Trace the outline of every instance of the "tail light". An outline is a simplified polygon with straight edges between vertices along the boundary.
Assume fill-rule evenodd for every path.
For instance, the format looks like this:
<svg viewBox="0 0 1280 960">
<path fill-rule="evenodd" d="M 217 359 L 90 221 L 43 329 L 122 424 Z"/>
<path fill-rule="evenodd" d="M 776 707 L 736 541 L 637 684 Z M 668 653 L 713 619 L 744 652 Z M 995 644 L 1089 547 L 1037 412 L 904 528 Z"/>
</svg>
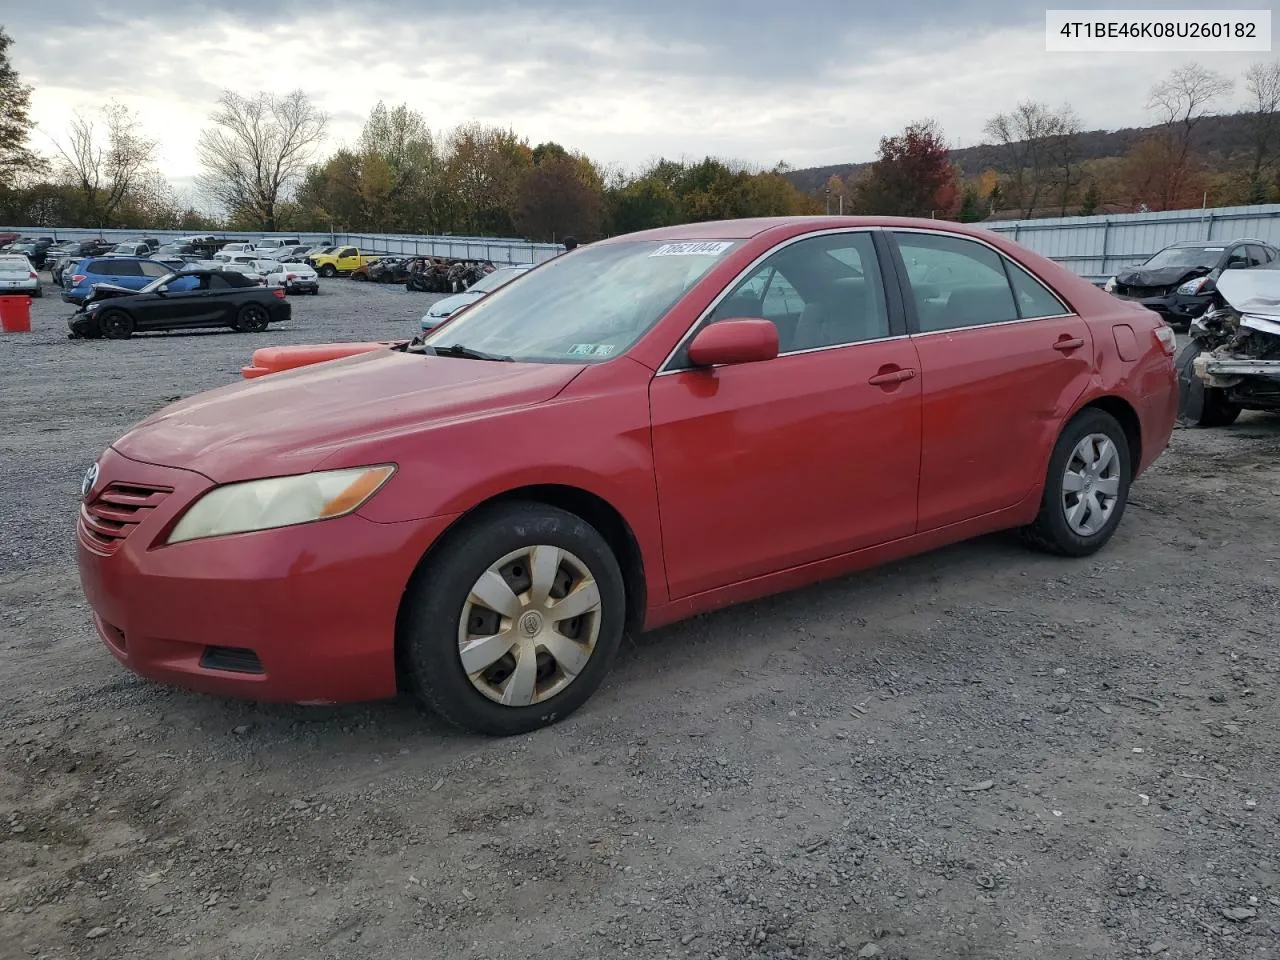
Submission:
<svg viewBox="0 0 1280 960">
<path fill-rule="evenodd" d="M 87 275 L 75 275 L 71 278 L 73 285 L 78 285 L 83 282 L 87 279 Z"/>
<path fill-rule="evenodd" d="M 1174 356 L 1177 349 L 1177 343 L 1176 334 L 1172 328 L 1162 321 L 1154 331 L 1156 338 L 1159 342 L 1164 352 L 1169 356 Z"/>
<path fill-rule="evenodd" d="M 274 288 L 272 291 L 273 296 L 279 299 L 285 299 L 285 291 L 281 288 Z"/>
<path fill-rule="evenodd" d="M 297 280 L 297 275 L 291 273 L 286 275 L 286 280 Z"/>
<path fill-rule="evenodd" d="M 35 271 L 30 271 L 29 274 L 29 279 L 38 279 L 38 275 Z"/>
</svg>

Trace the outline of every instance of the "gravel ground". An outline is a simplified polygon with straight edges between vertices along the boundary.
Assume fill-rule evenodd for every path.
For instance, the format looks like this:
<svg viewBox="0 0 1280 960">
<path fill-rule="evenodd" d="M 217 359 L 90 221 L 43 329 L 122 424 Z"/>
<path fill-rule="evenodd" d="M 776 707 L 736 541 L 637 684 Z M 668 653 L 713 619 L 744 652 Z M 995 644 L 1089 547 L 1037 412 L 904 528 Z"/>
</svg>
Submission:
<svg viewBox="0 0 1280 960">
<path fill-rule="evenodd" d="M 1280 957 L 1280 660 L 1275 643 L 1280 604 L 1280 418 L 1247 415 L 1229 430 L 1176 432 L 1170 450 L 1134 488 L 1132 506 L 1111 546 L 1087 561 L 1055 559 L 1025 551 L 1009 537 L 988 537 L 873 572 L 696 619 L 629 642 L 611 677 L 584 710 L 555 728 L 505 741 L 459 735 L 404 701 L 341 709 L 270 707 L 204 697 L 143 682 L 120 668 L 93 636 L 74 570 L 72 534 L 80 477 L 105 444 L 167 401 L 233 380 L 253 348 L 272 343 L 407 336 L 432 297 L 335 279 L 316 298 L 295 298 L 295 319 L 264 334 L 151 335 L 120 343 L 67 341 L 61 301 L 35 301 L 33 334 L 1 337 L 0 643 L 0 957 L 205 958 L 609 958 Z"/>
</svg>

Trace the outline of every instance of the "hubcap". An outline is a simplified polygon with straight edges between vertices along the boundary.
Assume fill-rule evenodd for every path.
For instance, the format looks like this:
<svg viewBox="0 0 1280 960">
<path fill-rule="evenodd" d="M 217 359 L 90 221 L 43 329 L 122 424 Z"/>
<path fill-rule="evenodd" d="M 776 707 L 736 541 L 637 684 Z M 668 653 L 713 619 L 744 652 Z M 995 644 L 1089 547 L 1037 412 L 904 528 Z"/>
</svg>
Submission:
<svg viewBox="0 0 1280 960">
<path fill-rule="evenodd" d="M 1115 445 L 1109 437 L 1103 434 L 1091 434 L 1078 442 L 1067 463 L 1062 486 L 1062 499 L 1065 518 L 1071 530 L 1080 536 L 1093 536 L 1103 529 L 1114 512 L 1119 497 L 1120 475 L 1120 459 Z"/>
<path fill-rule="evenodd" d="M 507 706 L 526 706 L 542 702 L 565 690 L 581 673 L 593 654 L 600 627 L 601 603 L 599 587 L 586 564 L 569 551 L 549 545 L 535 545 L 511 552 L 489 566 L 472 587 L 462 610 L 458 630 L 459 657 L 464 671 L 475 688 L 488 699 Z"/>
</svg>

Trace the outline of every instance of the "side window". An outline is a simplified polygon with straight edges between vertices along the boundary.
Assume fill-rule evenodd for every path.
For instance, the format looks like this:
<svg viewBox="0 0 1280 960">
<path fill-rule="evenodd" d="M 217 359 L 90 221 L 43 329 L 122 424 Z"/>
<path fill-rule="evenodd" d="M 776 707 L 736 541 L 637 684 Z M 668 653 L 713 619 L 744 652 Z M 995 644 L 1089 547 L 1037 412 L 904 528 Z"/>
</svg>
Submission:
<svg viewBox="0 0 1280 960">
<path fill-rule="evenodd" d="M 342 258 L 353 257 L 357 255 L 357 252 L 355 248 L 345 248 L 339 252 L 338 256 Z"/>
<path fill-rule="evenodd" d="M 1248 260 L 1251 267 L 1266 265 L 1267 258 L 1262 247 L 1255 245 L 1248 245 Z"/>
<path fill-rule="evenodd" d="M 159 262 L 147 261 L 138 264 L 143 276 L 154 278 L 163 277 L 172 271 L 169 268 Z"/>
<path fill-rule="evenodd" d="M 1225 269 L 1237 269 L 1249 266 L 1245 246 L 1242 245 L 1232 248 L 1225 264 Z"/>
<path fill-rule="evenodd" d="M 781 353 L 851 344 L 886 337 L 890 333 L 886 301 L 872 238 L 868 232 L 826 234 L 789 244 L 763 261 L 721 302 L 705 322 L 712 323 L 733 317 L 764 317 L 778 326 Z"/>
<path fill-rule="evenodd" d="M 86 266 L 85 271 L 87 274 L 100 275 L 109 275 L 108 269 L 109 265 L 107 261 L 92 261 Z"/>
<path fill-rule="evenodd" d="M 113 264 L 109 264 L 104 271 L 109 275 L 120 276 L 142 276 L 138 261 L 120 260 Z"/>
<path fill-rule="evenodd" d="M 1050 290 L 1023 268 L 1006 258 L 1005 262 L 1010 282 L 1013 289 L 1020 317 L 1024 319 L 1058 316 L 1072 313 Z"/>
<path fill-rule="evenodd" d="M 1019 310 L 999 254 L 987 246 L 969 239 L 935 234 L 902 232 L 894 234 L 906 267 L 921 333 L 968 327 L 1020 319 Z"/>
</svg>

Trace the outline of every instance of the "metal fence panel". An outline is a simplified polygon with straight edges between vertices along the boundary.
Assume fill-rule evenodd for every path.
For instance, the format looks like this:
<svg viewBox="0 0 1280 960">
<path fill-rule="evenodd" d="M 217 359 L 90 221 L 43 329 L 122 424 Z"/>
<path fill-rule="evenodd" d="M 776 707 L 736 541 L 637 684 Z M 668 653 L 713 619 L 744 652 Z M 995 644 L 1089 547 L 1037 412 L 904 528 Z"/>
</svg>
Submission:
<svg viewBox="0 0 1280 960">
<path fill-rule="evenodd" d="M 1173 242 L 1189 240 L 1231 241 L 1242 238 L 1260 239 L 1280 247 L 1280 204 L 1263 205 L 1127 214 L 1011 221 L 985 222 L 980 226 L 1002 234 L 1090 279 L 1103 281 L 1125 267 L 1139 263 Z"/>
<path fill-rule="evenodd" d="M 310 233 L 223 231 L 208 231 L 218 237 L 234 241 L 295 237 L 302 243 L 325 243 L 348 244 L 369 252 L 491 261 L 495 264 L 531 264 L 543 262 L 564 251 L 560 244 L 533 243 L 516 238 L 335 233 Z M 140 237 L 154 238 L 163 241 L 185 236 L 200 235 L 205 231 L 107 229 L 99 231 L 87 228 L 58 228 L 23 226 L 0 226 L 0 232 L 12 232 L 27 236 L 51 236 L 58 240 L 100 237 L 109 240 L 122 241 Z"/>
<path fill-rule="evenodd" d="M 1228 241 L 1244 237 L 1256 238 L 1280 246 L 1280 204 L 1128 214 L 986 222 L 979 226 L 1002 234 L 1092 280 L 1101 281 L 1127 266 L 1139 263 L 1170 243 L 1182 240 L 1207 240 Z M 218 236 L 234 240 L 297 236 L 302 243 L 334 242 L 353 245 L 372 252 L 485 260 L 498 264 L 541 263 L 563 251 L 559 244 L 533 243 L 516 238 L 340 233 L 218 232 Z M 164 240 L 200 232 L 171 230 L 149 231 L 35 227 L 0 227 L 0 231 L 65 239 L 101 236 L 107 239 L 123 240 L 144 235 Z"/>
</svg>

